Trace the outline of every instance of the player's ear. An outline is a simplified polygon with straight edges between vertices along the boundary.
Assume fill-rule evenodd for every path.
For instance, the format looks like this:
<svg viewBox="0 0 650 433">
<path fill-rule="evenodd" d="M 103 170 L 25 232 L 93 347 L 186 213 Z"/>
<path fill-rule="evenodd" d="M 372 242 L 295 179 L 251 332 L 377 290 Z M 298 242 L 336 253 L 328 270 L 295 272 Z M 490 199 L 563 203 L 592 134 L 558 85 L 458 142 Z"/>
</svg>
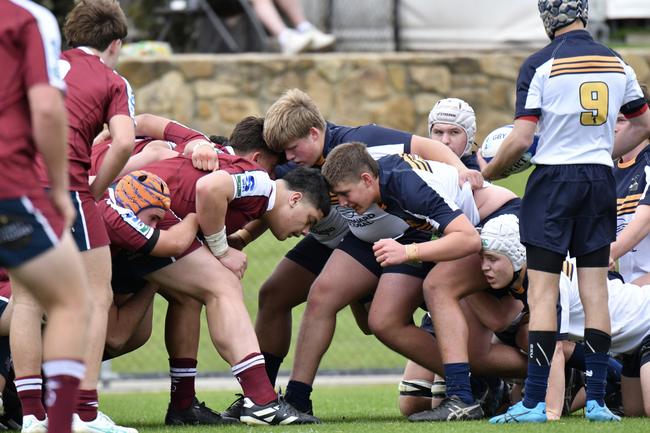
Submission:
<svg viewBox="0 0 650 433">
<path fill-rule="evenodd" d="M 257 163 L 260 159 L 261 155 L 261 152 L 259 151 L 255 151 L 257 152 L 253 152 L 250 158 L 252 161 Z"/>
<path fill-rule="evenodd" d="M 371 185 L 373 180 L 374 180 L 374 176 L 372 174 L 365 172 L 364 171 L 361 175 L 361 181 L 367 186 Z"/>
<path fill-rule="evenodd" d="M 289 196 L 289 204 L 291 208 L 295 207 L 300 201 L 304 195 L 300 192 L 296 191 L 292 191 Z"/>
</svg>

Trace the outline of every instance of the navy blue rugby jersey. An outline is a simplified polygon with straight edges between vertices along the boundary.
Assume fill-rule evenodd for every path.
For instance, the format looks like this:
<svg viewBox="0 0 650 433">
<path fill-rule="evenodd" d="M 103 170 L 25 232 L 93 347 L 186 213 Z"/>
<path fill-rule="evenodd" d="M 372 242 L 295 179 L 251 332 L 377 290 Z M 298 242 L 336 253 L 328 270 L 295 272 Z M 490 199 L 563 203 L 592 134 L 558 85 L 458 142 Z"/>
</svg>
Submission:
<svg viewBox="0 0 650 433">
<path fill-rule="evenodd" d="M 457 179 L 450 175 L 449 182 L 440 182 L 435 175 L 436 165 L 445 166 L 444 164 L 418 159 L 410 155 L 391 155 L 379 159 L 379 178 L 381 201 L 381 208 L 386 212 L 400 217 L 412 228 L 429 233 L 442 234 L 449 223 L 462 214 L 461 208 L 453 201 L 458 189 Z"/>
</svg>

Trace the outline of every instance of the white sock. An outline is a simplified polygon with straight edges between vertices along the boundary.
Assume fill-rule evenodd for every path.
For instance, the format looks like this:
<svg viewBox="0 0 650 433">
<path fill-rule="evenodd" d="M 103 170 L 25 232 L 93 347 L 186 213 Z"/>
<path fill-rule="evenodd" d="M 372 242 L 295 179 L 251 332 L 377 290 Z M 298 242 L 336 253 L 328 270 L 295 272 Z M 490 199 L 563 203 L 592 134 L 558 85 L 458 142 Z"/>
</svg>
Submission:
<svg viewBox="0 0 650 433">
<path fill-rule="evenodd" d="M 313 26 L 309 21 L 305 20 L 296 26 L 296 30 L 301 33 L 307 32 L 313 28 Z"/>
</svg>

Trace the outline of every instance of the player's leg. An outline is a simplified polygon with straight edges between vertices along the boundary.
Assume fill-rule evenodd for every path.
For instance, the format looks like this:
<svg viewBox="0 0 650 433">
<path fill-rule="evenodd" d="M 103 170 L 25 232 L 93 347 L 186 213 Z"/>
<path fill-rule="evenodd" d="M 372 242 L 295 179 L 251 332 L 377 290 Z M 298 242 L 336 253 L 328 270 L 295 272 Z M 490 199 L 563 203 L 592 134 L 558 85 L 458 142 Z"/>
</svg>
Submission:
<svg viewBox="0 0 650 433">
<path fill-rule="evenodd" d="M 30 432 L 34 433 L 45 432 L 47 428 L 46 419 L 46 411 L 42 401 L 42 391 L 43 380 L 41 374 L 41 366 L 43 359 L 42 350 L 43 346 L 41 326 L 44 312 L 42 307 L 28 289 L 14 279 L 12 283 L 12 301 L 14 305 L 14 309 L 11 319 L 10 343 L 15 374 L 15 382 L 17 393 L 21 403 L 23 414 L 23 428 L 26 433 Z"/>
<path fill-rule="evenodd" d="M 306 301 L 309 289 L 331 254 L 332 249 L 315 240 L 312 236 L 307 236 L 294 247 L 287 254 L 278 264 L 271 275 L 260 288 L 258 300 L 258 310 L 255 325 L 256 332 L 262 352 L 265 358 L 267 371 L 271 382 L 274 386 L 281 363 L 288 352 L 291 340 L 292 308 Z"/>
<path fill-rule="evenodd" d="M 58 245 L 19 266 L 9 269 L 13 282 L 29 291 L 38 304 L 42 305 L 48 317 L 48 323 L 43 336 L 43 370 L 48 379 L 48 392 L 55 394 L 45 401 L 50 401 L 47 412 L 48 418 L 47 423 L 49 431 L 69 431 L 80 379 L 84 373 L 84 365 L 79 360 L 83 357 L 89 318 L 89 301 L 86 289 L 87 285 L 78 251 L 69 235 L 64 233 Z M 32 314 L 26 323 L 14 322 L 17 328 L 25 326 L 27 337 L 31 336 L 27 327 L 40 333 L 40 314 L 35 321 L 36 314 Z M 33 363 L 40 362 L 40 345 L 32 356 L 28 361 Z M 42 432 L 45 427 L 41 422 L 28 431 Z M 36 344 L 40 344 L 40 334 L 36 340 Z M 35 388 L 41 385 L 33 382 Z M 63 268 L 67 272 L 59 272 Z M 51 278 L 55 273 L 57 278 Z"/>
<path fill-rule="evenodd" d="M 399 385 L 399 397 L 398 401 L 400 413 L 404 416 L 409 416 L 415 413 L 433 408 L 434 402 L 432 388 L 436 375 L 432 372 L 410 360 L 408 360 L 406 364 L 402 378 Z M 436 399 L 438 403 L 441 399 Z"/>
<path fill-rule="evenodd" d="M 432 316 L 437 339 L 441 352 L 444 365 L 444 371 L 447 384 L 447 395 L 456 397 L 469 406 L 474 403 L 469 377 L 468 338 L 468 329 L 466 320 L 460 305 L 460 300 L 465 296 L 488 287 L 482 272 L 479 254 L 474 254 L 457 260 L 438 263 L 432 270 L 424 281 L 424 296 Z"/>
<path fill-rule="evenodd" d="M 355 258 L 341 249 L 335 249 L 322 272 L 315 281 L 310 290 L 305 311 L 302 320 L 296 348 L 294 363 L 290 381 L 287 388 L 287 399 L 300 410 L 304 411 L 310 409 L 311 403 L 309 398 L 316 373 L 322 357 L 327 350 L 332 340 L 336 323 L 336 316 L 338 312 L 353 301 L 358 300 L 366 296 L 374 290 L 378 280 L 377 276 Z M 370 243 L 368 249 L 372 253 Z M 354 274 L 354 278 L 349 277 Z"/>
<path fill-rule="evenodd" d="M 409 359 L 431 371 L 442 373 L 442 362 L 438 346 L 430 333 L 414 324 L 412 319 L 414 311 L 423 304 L 422 289 L 422 279 L 412 275 L 393 273 L 384 273 L 380 278 L 369 312 L 369 326 L 375 336 L 387 346 Z"/>
<path fill-rule="evenodd" d="M 200 247 L 170 264 L 147 275 L 147 279 L 163 287 L 192 297 L 205 305 L 208 327 L 213 344 L 222 357 L 232 366 L 233 373 L 242 387 L 245 397 L 241 420 L 249 423 L 309 423 L 317 420 L 298 412 L 282 400 L 278 403 L 276 394 L 268 378 L 251 321 L 243 301 L 243 291 L 239 279 L 213 256 L 206 247 Z"/>
<path fill-rule="evenodd" d="M 155 286 L 147 285 L 136 293 L 126 294 L 114 293 L 113 304 L 109 311 L 106 341 L 104 351 L 104 360 L 120 356 L 135 350 L 145 344 L 151 336 L 153 313 L 153 301 L 156 291 Z"/>
<path fill-rule="evenodd" d="M 169 406 L 165 418 L 165 425 L 207 425 L 224 423 L 221 416 L 196 399 L 195 384 L 200 332 L 200 318 L 203 304 L 189 296 L 162 288 L 160 293 L 169 301 L 165 323 L 165 344 L 169 358 L 171 387 Z"/>
</svg>

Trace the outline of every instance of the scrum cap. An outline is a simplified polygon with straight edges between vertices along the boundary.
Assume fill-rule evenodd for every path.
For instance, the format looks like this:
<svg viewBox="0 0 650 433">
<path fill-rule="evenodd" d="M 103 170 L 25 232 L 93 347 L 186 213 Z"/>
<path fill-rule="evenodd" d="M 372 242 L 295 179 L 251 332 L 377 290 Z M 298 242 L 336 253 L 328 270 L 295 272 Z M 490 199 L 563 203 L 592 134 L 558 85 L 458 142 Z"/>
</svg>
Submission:
<svg viewBox="0 0 650 433">
<path fill-rule="evenodd" d="M 469 154 L 475 138 L 476 128 L 476 119 L 474 110 L 468 103 L 461 99 L 455 98 L 447 98 L 438 101 L 429 113 L 428 122 L 428 130 L 430 135 L 434 124 L 439 123 L 444 123 L 458 126 L 465 131 L 467 138 L 467 142 L 462 156 Z"/>
<path fill-rule="evenodd" d="M 155 174 L 142 170 L 138 170 L 127 174 L 119 181 L 115 188 L 115 195 L 116 203 L 120 206 L 129 209 L 136 215 L 142 210 L 153 207 L 160 208 L 166 210 L 170 209 L 171 201 L 170 194 L 168 186 L 165 181 Z"/>
</svg>

